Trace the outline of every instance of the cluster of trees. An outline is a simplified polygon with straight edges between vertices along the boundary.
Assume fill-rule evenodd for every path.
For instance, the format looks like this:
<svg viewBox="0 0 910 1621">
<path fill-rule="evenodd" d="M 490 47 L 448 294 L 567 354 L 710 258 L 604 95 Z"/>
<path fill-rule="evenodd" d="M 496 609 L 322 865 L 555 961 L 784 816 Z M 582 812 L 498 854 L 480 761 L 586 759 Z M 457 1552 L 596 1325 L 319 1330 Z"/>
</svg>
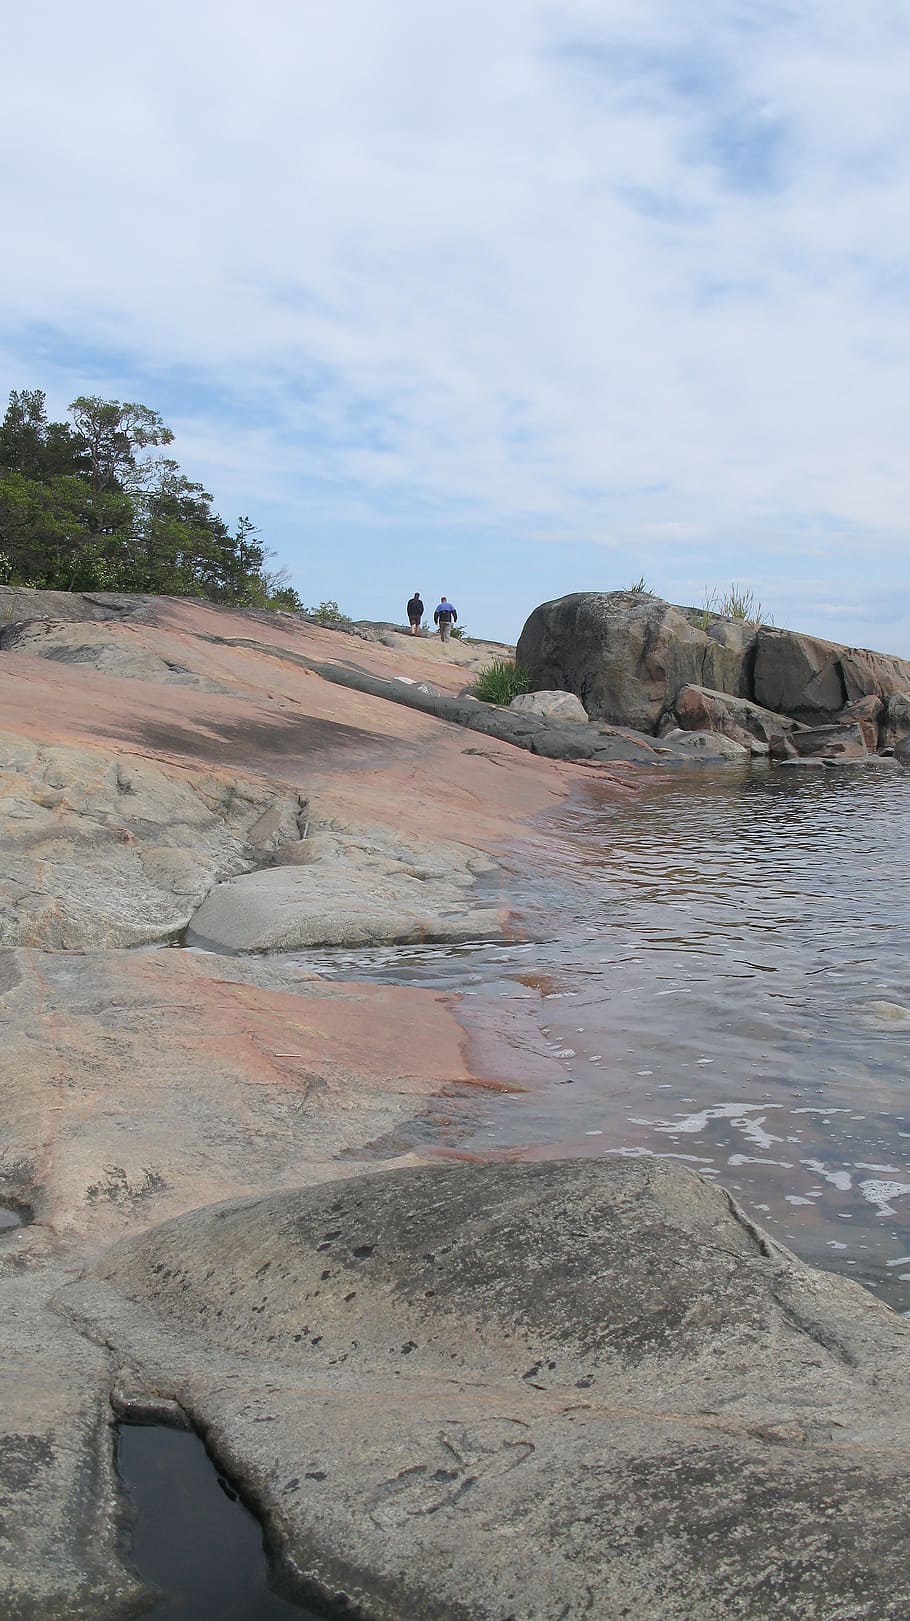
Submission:
<svg viewBox="0 0 910 1621">
<path fill-rule="evenodd" d="M 66 590 L 110 590 L 198 596 L 229 604 L 299 610 L 303 604 L 282 573 L 268 572 L 270 555 L 249 518 L 241 517 L 232 532 L 212 506 L 213 497 L 200 484 L 192 482 L 163 450 L 174 438 L 159 414 L 146 406 L 81 396 L 69 407 L 70 422 L 49 422 L 42 390 L 13 391 L 0 430 L 0 583 Z"/>
</svg>

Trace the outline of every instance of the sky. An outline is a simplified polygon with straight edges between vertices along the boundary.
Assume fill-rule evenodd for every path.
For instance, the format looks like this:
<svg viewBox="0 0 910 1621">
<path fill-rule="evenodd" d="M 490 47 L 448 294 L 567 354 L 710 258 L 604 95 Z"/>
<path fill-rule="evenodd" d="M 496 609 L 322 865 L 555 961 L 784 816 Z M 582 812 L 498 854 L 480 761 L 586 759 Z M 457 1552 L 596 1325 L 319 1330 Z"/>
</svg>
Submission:
<svg viewBox="0 0 910 1621">
<path fill-rule="evenodd" d="M 736 584 L 778 625 L 910 657 L 908 362 L 910 358 L 910 10 L 904 0 L 703 0 L 438 0 L 162 0 L 148 11 L 100 0 L 33 0 L 8 12 L 0 68 L 0 406 L 11 388 L 44 388 L 54 418 L 81 392 L 140 402 L 162 412 L 183 472 L 206 485 L 227 522 L 249 513 L 307 605 L 334 599 L 353 618 L 400 620 L 416 586 L 430 609 L 445 592 L 468 632 L 512 642 L 536 604 L 574 591 L 624 589 L 638 581 L 666 600 L 698 606 Z"/>
</svg>

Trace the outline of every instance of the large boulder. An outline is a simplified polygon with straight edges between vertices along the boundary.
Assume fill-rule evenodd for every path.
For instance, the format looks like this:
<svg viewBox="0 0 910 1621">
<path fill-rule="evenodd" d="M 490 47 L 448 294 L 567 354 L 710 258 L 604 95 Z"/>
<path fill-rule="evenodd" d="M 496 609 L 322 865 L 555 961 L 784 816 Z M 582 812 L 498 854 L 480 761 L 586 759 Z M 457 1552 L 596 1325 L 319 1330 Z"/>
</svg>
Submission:
<svg viewBox="0 0 910 1621">
<path fill-rule="evenodd" d="M 872 741 L 875 724 L 874 701 L 894 702 L 894 719 L 884 727 L 883 744 L 910 733 L 910 662 L 773 627 L 709 615 L 705 610 L 675 607 L 644 592 L 575 593 L 540 606 L 530 616 L 519 639 L 516 658 L 529 669 L 532 687 L 564 689 L 576 693 L 591 717 L 654 732 L 675 708 L 683 688 L 697 688 L 749 701 L 762 710 L 811 727 L 832 724 L 842 713 L 846 722 L 859 721 L 868 743 Z M 741 729 L 781 748 L 779 733 L 787 727 L 782 721 L 763 738 L 747 723 Z M 732 710 L 725 707 L 713 721 L 729 736 Z M 697 723 L 676 713 L 684 728 Z"/>
<path fill-rule="evenodd" d="M 701 683 L 708 640 L 706 632 L 691 624 L 684 611 L 650 595 L 631 592 L 595 593 L 583 591 L 541 605 L 528 617 L 517 646 L 516 659 L 529 671 L 532 688 L 563 689 L 576 693 L 590 716 L 651 732 L 681 686 Z"/>
<path fill-rule="evenodd" d="M 307 1595 L 375 1621 L 651 1621 L 768 1621 L 769 1616 L 807 1621 L 902 1621 L 910 1611 L 910 1421 L 910 1326 L 851 1282 L 811 1270 L 754 1225 L 725 1192 L 676 1164 L 650 1160 L 436 1165 L 202 1208 L 115 1246 L 62 1300 L 152 1391 L 174 1396 L 202 1431 L 214 1456 L 265 1514 L 269 1544 Z"/>
<path fill-rule="evenodd" d="M 752 673 L 759 626 L 739 619 L 716 619 L 705 625 L 705 614 L 684 609 L 696 627 L 705 629 L 707 639 L 704 652 L 702 684 L 707 688 L 747 699 L 752 695 Z"/>
<path fill-rule="evenodd" d="M 832 721 L 845 706 L 874 693 L 882 698 L 910 689 L 910 663 L 891 656 L 849 647 L 786 630 L 762 626 L 757 635 L 753 681 L 755 701 L 772 710 L 783 712 L 812 726 Z"/>
</svg>

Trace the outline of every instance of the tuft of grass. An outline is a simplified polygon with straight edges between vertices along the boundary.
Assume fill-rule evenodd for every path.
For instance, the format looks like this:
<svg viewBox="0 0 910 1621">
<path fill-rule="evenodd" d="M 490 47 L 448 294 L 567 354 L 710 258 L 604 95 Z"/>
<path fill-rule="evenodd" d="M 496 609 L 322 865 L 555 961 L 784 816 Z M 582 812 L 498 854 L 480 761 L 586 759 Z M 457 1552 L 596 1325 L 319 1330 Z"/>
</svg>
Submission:
<svg viewBox="0 0 910 1621">
<path fill-rule="evenodd" d="M 469 634 L 464 626 L 452 625 L 450 633 L 452 638 L 466 641 L 470 640 Z"/>
<path fill-rule="evenodd" d="M 514 661 L 497 658 L 481 668 L 474 682 L 473 691 L 476 697 L 484 701 L 507 706 L 513 698 L 529 691 L 530 675 L 525 667 Z"/>
<path fill-rule="evenodd" d="M 705 586 L 704 600 L 697 618 L 698 627 L 706 630 L 713 621 L 719 618 L 730 618 L 757 625 L 765 624 L 774 625 L 773 617 L 766 614 L 762 604 L 750 590 L 734 582 L 722 596 L 716 588 L 709 592 Z"/>
<path fill-rule="evenodd" d="M 640 595 L 652 595 L 650 588 L 646 585 L 644 577 L 642 575 L 637 581 L 632 583 L 627 589 L 629 594 Z"/>
</svg>

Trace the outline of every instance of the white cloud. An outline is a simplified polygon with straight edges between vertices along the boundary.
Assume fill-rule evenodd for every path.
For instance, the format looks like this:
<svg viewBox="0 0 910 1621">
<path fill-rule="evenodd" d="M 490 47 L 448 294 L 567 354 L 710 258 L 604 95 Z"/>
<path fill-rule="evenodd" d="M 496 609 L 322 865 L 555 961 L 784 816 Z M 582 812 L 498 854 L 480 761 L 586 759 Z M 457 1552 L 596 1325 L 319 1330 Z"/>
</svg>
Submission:
<svg viewBox="0 0 910 1621">
<path fill-rule="evenodd" d="M 484 533 L 473 571 L 496 569 L 490 534 L 509 530 L 646 555 L 658 590 L 682 574 L 755 579 L 781 578 L 781 554 L 825 553 L 845 601 L 860 602 L 871 554 L 894 561 L 908 513 L 904 412 L 907 358 L 910 31 L 901 5 L 857 9 L 840 0 L 712 0 L 696 9 L 668 0 L 459 1 L 267 0 L 260 7 L 165 3 L 144 15 L 98 0 L 75 9 L 40 0 L 8 21 L 0 118 L 6 214 L 15 248 L 0 261 L 0 303 L 10 316 L 11 386 L 42 384 L 39 349 L 11 338 L 12 323 L 42 334 L 44 362 L 76 388 L 108 376 L 103 356 L 114 354 L 124 393 L 172 401 L 183 464 L 245 510 L 261 499 L 344 529 L 396 518 Z M 533 599 L 539 556 L 525 581 Z"/>
</svg>

